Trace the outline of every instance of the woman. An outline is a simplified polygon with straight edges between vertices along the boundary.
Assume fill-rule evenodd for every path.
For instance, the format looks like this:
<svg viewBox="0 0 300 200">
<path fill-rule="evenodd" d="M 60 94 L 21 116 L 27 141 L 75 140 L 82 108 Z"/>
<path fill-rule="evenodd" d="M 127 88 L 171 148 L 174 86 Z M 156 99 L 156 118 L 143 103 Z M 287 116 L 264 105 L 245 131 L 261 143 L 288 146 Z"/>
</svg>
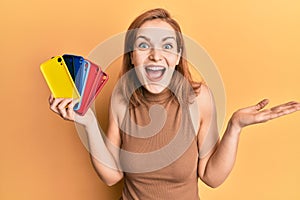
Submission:
<svg viewBox="0 0 300 200">
<path fill-rule="evenodd" d="M 199 177 L 203 182 L 211 187 L 216 187 L 223 183 L 233 167 L 236 156 L 240 133 L 243 127 L 253 124 L 264 122 L 300 110 L 300 104 L 296 102 L 290 102 L 266 110 L 262 110 L 268 103 L 267 99 L 262 100 L 256 105 L 241 109 L 235 112 L 229 121 L 222 139 L 218 136 L 215 107 L 211 92 L 205 84 L 192 81 L 185 57 L 185 48 L 179 25 L 165 9 L 154 9 L 146 12 L 136 18 L 130 26 L 126 35 L 122 70 L 120 80 L 113 93 L 109 113 L 109 124 L 106 140 L 101 137 L 95 116 L 90 109 L 85 116 L 80 116 L 73 112 L 73 99 L 54 99 L 51 95 L 49 101 L 51 110 L 68 120 L 76 121 L 84 126 L 88 136 L 90 152 L 93 164 L 101 179 L 108 185 L 113 185 L 124 178 L 124 186 L 122 194 L 122 199 L 199 199 L 197 182 Z"/>
</svg>

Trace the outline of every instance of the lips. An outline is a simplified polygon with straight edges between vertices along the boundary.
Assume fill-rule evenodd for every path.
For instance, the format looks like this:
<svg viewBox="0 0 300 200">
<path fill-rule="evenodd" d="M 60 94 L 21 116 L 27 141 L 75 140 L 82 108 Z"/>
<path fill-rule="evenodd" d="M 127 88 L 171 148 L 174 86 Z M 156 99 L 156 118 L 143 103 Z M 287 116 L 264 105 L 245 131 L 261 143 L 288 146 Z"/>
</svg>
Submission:
<svg viewBox="0 0 300 200">
<path fill-rule="evenodd" d="M 159 65 L 149 65 L 145 67 L 146 75 L 147 73 L 147 78 L 152 81 L 159 81 L 163 76 L 166 70 L 167 69 L 163 66 Z"/>
</svg>

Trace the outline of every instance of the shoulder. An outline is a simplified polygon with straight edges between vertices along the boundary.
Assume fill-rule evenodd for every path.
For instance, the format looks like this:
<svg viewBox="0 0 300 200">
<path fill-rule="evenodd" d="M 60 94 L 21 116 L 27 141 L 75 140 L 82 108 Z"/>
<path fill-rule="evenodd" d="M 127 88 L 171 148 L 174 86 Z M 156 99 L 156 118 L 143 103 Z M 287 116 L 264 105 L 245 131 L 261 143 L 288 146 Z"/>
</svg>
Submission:
<svg viewBox="0 0 300 200">
<path fill-rule="evenodd" d="M 198 107 L 198 112 L 200 116 L 199 128 L 197 133 L 198 145 L 199 150 L 200 158 L 201 159 L 210 154 L 209 153 L 209 152 L 213 152 L 214 148 L 218 142 L 219 140 L 219 135 L 217 123 L 217 115 L 216 110 L 215 103 L 212 91 L 210 89 L 206 84 L 202 84 L 201 86 L 201 90 L 196 98 L 197 98 L 196 102 Z"/>
<path fill-rule="evenodd" d="M 196 100 L 197 104 L 201 107 L 207 107 L 207 105 L 211 104 L 213 100 L 213 96 L 211 91 L 207 85 L 208 84 L 202 83 L 197 92 L 196 93 Z"/>
<path fill-rule="evenodd" d="M 126 112 L 128 109 L 129 103 L 128 99 L 126 102 L 126 100 L 120 91 L 118 91 L 114 90 L 111 96 L 110 101 L 110 113 L 113 117 L 119 126 L 121 124 L 124 118 Z"/>
<path fill-rule="evenodd" d="M 195 103 L 197 104 L 197 110 L 199 114 L 200 123 L 201 123 L 206 120 L 211 118 L 215 113 L 216 112 L 215 108 L 215 104 L 213 94 L 207 84 L 203 83 L 202 83 L 199 89 L 199 91 L 196 97 Z"/>
<path fill-rule="evenodd" d="M 195 95 L 192 102 L 189 105 L 189 110 L 191 118 L 192 124 L 193 122 L 194 129 L 197 133 L 198 134 L 199 129 L 204 120 L 210 117 L 212 112 L 212 109 L 210 109 L 212 106 L 212 96 L 211 92 L 209 88 L 205 83 L 201 83 L 198 88 L 194 92 Z"/>
</svg>

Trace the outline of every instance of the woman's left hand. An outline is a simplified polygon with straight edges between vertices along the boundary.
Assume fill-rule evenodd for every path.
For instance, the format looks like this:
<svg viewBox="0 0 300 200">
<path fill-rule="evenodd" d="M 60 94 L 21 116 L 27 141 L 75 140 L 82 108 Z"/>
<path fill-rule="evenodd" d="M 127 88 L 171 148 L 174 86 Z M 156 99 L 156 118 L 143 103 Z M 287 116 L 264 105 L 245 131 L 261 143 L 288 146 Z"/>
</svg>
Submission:
<svg viewBox="0 0 300 200">
<path fill-rule="evenodd" d="M 293 101 L 276 106 L 269 109 L 262 109 L 269 103 L 269 99 L 264 99 L 257 104 L 246 108 L 240 109 L 234 113 L 231 119 L 231 122 L 233 126 L 240 129 L 244 127 L 249 125 L 254 124 L 265 122 L 275 118 L 295 112 L 300 110 L 300 103 L 298 102 Z"/>
</svg>

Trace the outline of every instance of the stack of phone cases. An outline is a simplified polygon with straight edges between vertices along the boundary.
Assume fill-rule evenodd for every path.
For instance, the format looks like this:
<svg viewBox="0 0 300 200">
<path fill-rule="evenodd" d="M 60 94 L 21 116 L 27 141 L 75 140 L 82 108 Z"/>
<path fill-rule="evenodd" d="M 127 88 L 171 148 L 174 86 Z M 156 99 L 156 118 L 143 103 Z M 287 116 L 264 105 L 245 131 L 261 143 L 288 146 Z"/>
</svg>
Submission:
<svg viewBox="0 0 300 200">
<path fill-rule="evenodd" d="M 53 57 L 45 62 L 41 64 L 41 70 L 44 77 L 52 93 L 55 98 L 80 98 L 80 101 L 74 107 L 74 111 L 80 115 L 84 115 L 103 87 L 108 80 L 108 75 L 100 69 L 101 68 L 92 62 L 80 56 L 67 54 L 62 55 L 64 56 L 57 56 Z"/>
</svg>

